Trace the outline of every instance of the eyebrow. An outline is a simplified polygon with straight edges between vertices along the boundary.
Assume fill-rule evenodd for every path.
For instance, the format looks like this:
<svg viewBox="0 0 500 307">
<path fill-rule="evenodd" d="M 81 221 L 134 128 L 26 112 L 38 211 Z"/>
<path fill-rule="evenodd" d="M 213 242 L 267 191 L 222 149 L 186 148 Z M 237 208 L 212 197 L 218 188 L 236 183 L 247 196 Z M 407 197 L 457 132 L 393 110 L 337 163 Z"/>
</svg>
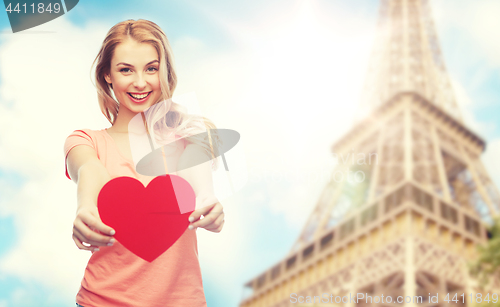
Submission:
<svg viewBox="0 0 500 307">
<path fill-rule="evenodd" d="M 126 66 L 133 67 L 135 66 L 132 65 L 127 63 L 121 62 L 117 64 L 117 66 L 121 64 Z M 158 60 L 154 60 L 152 61 L 151 61 L 144 66 L 146 66 L 154 63 L 156 62 L 160 63 L 159 62 Z"/>
</svg>

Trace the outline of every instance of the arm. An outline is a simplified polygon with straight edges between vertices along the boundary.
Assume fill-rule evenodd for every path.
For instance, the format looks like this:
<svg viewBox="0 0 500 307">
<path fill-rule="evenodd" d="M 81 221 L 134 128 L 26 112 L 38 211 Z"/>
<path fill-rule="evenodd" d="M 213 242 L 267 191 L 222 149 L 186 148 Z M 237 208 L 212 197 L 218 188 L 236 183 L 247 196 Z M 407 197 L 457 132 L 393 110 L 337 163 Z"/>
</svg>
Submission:
<svg viewBox="0 0 500 307">
<path fill-rule="evenodd" d="M 100 190 L 111 178 L 109 174 L 104 166 L 97 157 L 95 150 L 88 146 L 76 146 L 69 152 L 67 157 L 68 171 L 72 179 L 77 185 L 77 211 L 75 220 L 73 224 L 73 239 L 79 248 L 85 250 L 98 250 L 98 246 L 104 246 L 115 241 L 111 236 L 114 235 L 114 230 L 102 222 L 99 216 L 97 208 L 97 198 Z M 84 242 L 90 244 L 90 246 L 83 245 Z"/>
<path fill-rule="evenodd" d="M 190 144 L 186 146 L 180 158 L 178 163 L 180 171 L 176 173 L 188 182 L 192 187 L 196 196 L 196 210 L 192 213 L 189 219 L 190 222 L 189 229 L 193 229 L 201 227 L 214 232 L 220 232 L 224 223 L 224 214 L 222 206 L 215 196 L 213 189 L 212 172 L 210 166 L 210 161 L 189 168 L 183 169 L 183 165 L 189 165 L 188 161 L 199 155 L 204 155 L 206 154 L 200 146 L 194 144 Z M 201 215 L 204 217 L 200 219 Z"/>
</svg>

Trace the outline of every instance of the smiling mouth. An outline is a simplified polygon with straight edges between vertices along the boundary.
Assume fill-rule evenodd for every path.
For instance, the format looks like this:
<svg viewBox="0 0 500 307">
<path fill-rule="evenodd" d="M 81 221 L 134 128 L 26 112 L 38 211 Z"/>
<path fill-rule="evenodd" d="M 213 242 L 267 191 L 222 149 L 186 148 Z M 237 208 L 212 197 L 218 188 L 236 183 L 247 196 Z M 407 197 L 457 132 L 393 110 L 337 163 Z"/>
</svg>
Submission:
<svg viewBox="0 0 500 307">
<path fill-rule="evenodd" d="M 140 94 L 140 95 L 128 93 L 127 94 L 136 100 L 141 100 L 149 96 L 151 92 L 149 92 L 145 94 Z"/>
</svg>

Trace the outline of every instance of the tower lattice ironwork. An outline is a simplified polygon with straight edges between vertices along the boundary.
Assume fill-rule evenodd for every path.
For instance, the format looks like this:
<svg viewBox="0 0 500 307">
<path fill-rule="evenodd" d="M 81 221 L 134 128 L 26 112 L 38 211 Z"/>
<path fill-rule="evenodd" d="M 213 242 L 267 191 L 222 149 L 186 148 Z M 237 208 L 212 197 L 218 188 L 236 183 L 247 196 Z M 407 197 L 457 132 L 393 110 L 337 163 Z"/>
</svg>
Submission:
<svg viewBox="0 0 500 307">
<path fill-rule="evenodd" d="M 476 246 L 487 241 L 486 225 L 500 210 L 500 194 L 479 158 L 485 147 L 485 141 L 464 125 L 444 64 L 431 14 L 428 0 L 382 0 L 379 15 L 378 32 L 360 105 L 360 118 L 352 130 L 331 147 L 339 162 L 295 244 L 286 257 L 251 280 L 244 286 L 252 291 L 241 302 L 240 307 L 272 307 L 301 306 L 295 299 L 320 297 L 325 300 L 324 293 L 334 297 L 362 294 L 373 299 L 333 303 L 345 306 L 416 306 L 470 306 L 469 294 L 479 290 L 477 283 L 469 275 L 466 264 L 477 256 Z M 391 296 L 392 302 L 375 302 L 373 298 Z M 490 289 L 500 289 L 499 280 L 491 279 Z M 428 297 L 437 295 L 439 299 L 437 303 Z M 400 303 L 394 300 L 401 296 L 405 301 Z"/>
</svg>

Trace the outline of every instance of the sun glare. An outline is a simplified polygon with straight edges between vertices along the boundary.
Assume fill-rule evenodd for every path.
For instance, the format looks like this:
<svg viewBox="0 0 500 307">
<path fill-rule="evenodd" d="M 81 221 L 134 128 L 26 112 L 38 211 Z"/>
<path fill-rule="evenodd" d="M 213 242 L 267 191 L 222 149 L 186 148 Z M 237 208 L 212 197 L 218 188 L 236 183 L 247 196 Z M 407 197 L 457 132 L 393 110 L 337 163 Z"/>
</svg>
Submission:
<svg viewBox="0 0 500 307">
<path fill-rule="evenodd" d="M 246 37 L 242 40 L 247 42 L 254 51 L 256 66 L 256 90 L 261 98 L 268 102 L 265 106 L 273 111 L 278 112 L 289 106 L 307 106 L 322 112 L 337 111 L 337 113 L 352 114 L 358 101 L 358 96 L 366 66 L 362 59 L 367 58 L 366 54 L 370 38 L 351 35 L 347 25 L 342 24 L 342 19 L 337 19 L 322 12 L 319 4 L 312 0 L 301 0 L 296 3 L 291 12 L 282 12 L 258 27 L 253 27 L 237 33 Z M 297 124 L 298 117 L 304 125 L 313 124 L 318 118 L 305 117 L 302 109 L 297 107 L 296 111 L 286 110 L 289 120 Z"/>
</svg>

